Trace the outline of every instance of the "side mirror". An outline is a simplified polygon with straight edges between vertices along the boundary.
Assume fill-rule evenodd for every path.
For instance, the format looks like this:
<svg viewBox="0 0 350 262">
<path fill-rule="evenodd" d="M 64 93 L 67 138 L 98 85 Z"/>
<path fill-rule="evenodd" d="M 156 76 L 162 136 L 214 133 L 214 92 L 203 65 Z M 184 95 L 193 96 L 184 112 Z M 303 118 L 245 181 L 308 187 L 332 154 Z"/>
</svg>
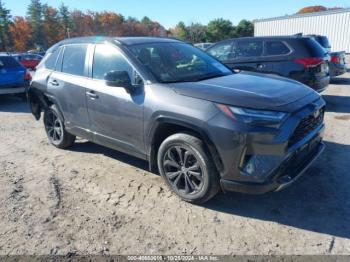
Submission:
<svg viewBox="0 0 350 262">
<path fill-rule="evenodd" d="M 108 72 L 104 75 L 104 79 L 106 83 L 106 85 L 114 87 L 123 87 L 127 90 L 130 91 L 132 87 L 131 80 L 128 73 L 125 71 L 120 71 L 114 70 L 109 72 Z"/>
</svg>

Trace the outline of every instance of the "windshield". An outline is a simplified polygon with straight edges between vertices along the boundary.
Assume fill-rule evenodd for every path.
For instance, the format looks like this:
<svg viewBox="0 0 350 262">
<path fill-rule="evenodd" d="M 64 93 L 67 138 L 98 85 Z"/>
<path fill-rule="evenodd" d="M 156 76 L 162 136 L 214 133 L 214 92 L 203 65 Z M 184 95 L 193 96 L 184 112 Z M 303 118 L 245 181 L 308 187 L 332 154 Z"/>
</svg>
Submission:
<svg viewBox="0 0 350 262">
<path fill-rule="evenodd" d="M 148 43 L 150 44 L 133 45 L 135 46 L 128 47 L 135 56 L 154 76 L 160 83 L 183 82 L 193 82 L 228 75 L 233 73 L 228 68 L 202 51 L 187 44 L 183 43 Z"/>
</svg>

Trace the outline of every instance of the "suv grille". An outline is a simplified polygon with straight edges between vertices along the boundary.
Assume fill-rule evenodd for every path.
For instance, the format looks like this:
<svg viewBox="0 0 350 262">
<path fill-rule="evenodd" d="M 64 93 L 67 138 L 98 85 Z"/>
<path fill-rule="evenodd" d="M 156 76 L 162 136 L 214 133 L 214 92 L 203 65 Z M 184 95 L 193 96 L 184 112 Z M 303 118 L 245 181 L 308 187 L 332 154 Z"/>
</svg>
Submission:
<svg viewBox="0 0 350 262">
<path fill-rule="evenodd" d="M 325 108 L 321 108 L 320 111 L 319 115 L 315 117 L 314 114 L 312 114 L 303 118 L 299 123 L 289 141 L 289 147 L 293 145 L 299 141 L 309 133 L 322 124 L 324 118 Z"/>
</svg>

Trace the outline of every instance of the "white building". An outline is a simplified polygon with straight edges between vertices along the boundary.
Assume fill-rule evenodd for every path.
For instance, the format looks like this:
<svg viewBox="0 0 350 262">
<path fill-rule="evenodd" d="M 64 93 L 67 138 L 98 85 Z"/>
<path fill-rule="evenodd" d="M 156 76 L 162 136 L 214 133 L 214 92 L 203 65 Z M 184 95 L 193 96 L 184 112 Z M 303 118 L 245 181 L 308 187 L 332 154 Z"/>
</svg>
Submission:
<svg viewBox="0 0 350 262">
<path fill-rule="evenodd" d="M 346 51 L 346 53 L 350 53 L 350 8 L 344 9 L 330 11 L 301 14 L 265 19 L 254 20 L 254 36 L 264 36 L 287 35 L 300 33 L 307 34 L 315 34 L 327 36 L 332 47 L 332 51 Z"/>
</svg>

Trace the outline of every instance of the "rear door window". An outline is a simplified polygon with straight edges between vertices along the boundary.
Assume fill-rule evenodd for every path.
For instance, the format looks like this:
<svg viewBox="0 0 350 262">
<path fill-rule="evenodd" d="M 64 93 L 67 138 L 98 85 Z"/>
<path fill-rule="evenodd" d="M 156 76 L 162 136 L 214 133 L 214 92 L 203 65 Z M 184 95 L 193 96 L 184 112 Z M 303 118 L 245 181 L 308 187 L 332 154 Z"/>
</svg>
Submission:
<svg viewBox="0 0 350 262">
<path fill-rule="evenodd" d="M 47 54 L 47 58 L 45 58 L 44 65 L 45 63 L 45 68 L 52 70 L 56 69 L 55 68 L 56 63 L 59 53 L 60 49 L 58 47 L 56 50 L 51 53 Z"/>
<path fill-rule="evenodd" d="M 220 43 L 214 46 L 207 51 L 209 54 L 221 61 L 224 61 L 232 59 L 234 57 L 232 51 L 232 42 L 223 42 L 225 43 Z"/>
<path fill-rule="evenodd" d="M 289 54 L 291 50 L 290 50 L 284 42 L 280 41 L 267 41 L 265 42 L 266 46 L 266 51 L 265 55 L 268 56 L 280 55 L 284 55 Z"/>
<path fill-rule="evenodd" d="M 103 44 L 98 44 L 95 48 L 93 63 L 93 78 L 103 80 L 106 73 L 113 71 L 125 71 L 129 73 L 130 79 L 133 79 L 133 68 L 118 50 L 112 46 Z"/>
<path fill-rule="evenodd" d="M 259 40 L 245 40 L 241 41 L 236 41 L 233 47 L 233 51 L 234 55 L 238 58 L 261 57 L 263 53 L 263 42 Z"/>
<path fill-rule="evenodd" d="M 62 68 L 62 72 L 78 76 L 85 76 L 85 61 L 87 49 L 87 45 L 67 45 L 65 48 L 63 57 Z"/>
</svg>

